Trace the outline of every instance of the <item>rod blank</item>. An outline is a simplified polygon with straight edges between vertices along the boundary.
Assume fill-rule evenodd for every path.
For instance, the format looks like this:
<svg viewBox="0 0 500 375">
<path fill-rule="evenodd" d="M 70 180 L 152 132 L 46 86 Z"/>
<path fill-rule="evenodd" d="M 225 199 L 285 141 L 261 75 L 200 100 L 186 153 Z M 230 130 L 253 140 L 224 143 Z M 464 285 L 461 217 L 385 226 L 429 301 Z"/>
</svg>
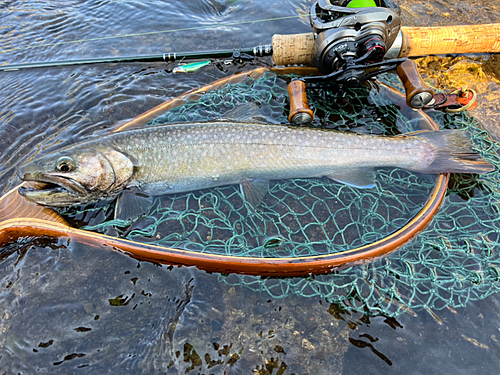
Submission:
<svg viewBox="0 0 500 375">
<path fill-rule="evenodd" d="M 128 62 L 168 62 L 186 59 L 198 59 L 221 58 L 237 56 L 242 54 L 246 54 L 255 57 L 272 56 L 272 47 L 269 45 L 262 45 L 252 48 L 232 49 L 208 51 L 186 52 L 174 53 L 176 52 L 150 55 L 143 55 L 119 57 L 113 57 L 75 60 L 40 62 L 21 64 L 10 64 L 0 66 L 0 71 L 14 71 L 24 69 L 40 68 L 66 66 L 98 64 L 108 64 Z"/>
</svg>

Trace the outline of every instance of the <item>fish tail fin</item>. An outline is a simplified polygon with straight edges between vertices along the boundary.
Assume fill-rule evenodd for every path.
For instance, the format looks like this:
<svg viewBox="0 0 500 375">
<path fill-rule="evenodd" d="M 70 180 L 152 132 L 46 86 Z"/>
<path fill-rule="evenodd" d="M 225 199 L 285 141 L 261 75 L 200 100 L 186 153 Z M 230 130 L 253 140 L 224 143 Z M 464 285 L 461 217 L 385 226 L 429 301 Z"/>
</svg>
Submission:
<svg viewBox="0 0 500 375">
<path fill-rule="evenodd" d="M 436 149 L 436 154 L 432 163 L 422 172 L 427 173 L 485 173 L 495 170 L 494 166 L 482 158 L 480 154 L 471 148 L 470 133 L 465 131 L 453 129 L 454 130 L 444 130 L 425 132 L 421 132 L 410 135 L 416 137 L 423 138 L 430 142 Z"/>
</svg>

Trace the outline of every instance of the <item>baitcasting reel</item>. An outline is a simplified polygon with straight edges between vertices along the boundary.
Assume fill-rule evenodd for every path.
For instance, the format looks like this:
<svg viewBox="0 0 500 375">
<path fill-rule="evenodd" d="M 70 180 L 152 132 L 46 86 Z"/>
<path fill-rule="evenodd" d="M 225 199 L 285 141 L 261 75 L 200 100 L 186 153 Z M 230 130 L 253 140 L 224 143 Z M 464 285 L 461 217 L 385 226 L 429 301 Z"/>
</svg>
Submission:
<svg viewBox="0 0 500 375">
<path fill-rule="evenodd" d="M 312 63 L 324 75 L 303 78 L 292 82 L 288 89 L 291 99 L 290 122 L 297 124 L 309 124 L 314 117 L 306 102 L 304 106 L 300 106 L 300 101 L 305 98 L 305 88 L 354 87 L 383 73 L 396 70 L 403 82 L 407 91 L 407 104 L 414 108 L 422 108 L 433 99 L 434 93 L 421 79 L 413 62 L 407 59 L 387 59 L 392 56 L 389 50 L 397 41 L 401 26 L 400 9 L 392 0 L 377 0 L 378 4 L 373 0 L 340 0 L 337 5 L 332 4 L 332 0 L 319 0 L 310 7 L 310 22 L 315 34 L 312 50 Z"/>
<path fill-rule="evenodd" d="M 313 56 L 312 60 L 314 65 L 318 68 L 320 72 L 327 75 L 342 70 L 351 70 L 352 76 L 345 80 L 347 84 L 352 80 L 352 84 L 356 85 L 356 77 L 363 73 L 354 71 L 359 69 L 352 69 L 353 66 L 368 65 L 382 61 L 387 51 L 393 44 L 399 32 L 401 25 L 400 11 L 398 7 L 392 9 L 381 7 L 377 7 L 373 1 L 352 1 L 346 6 L 331 5 L 328 0 L 320 0 L 311 6 L 310 15 L 310 23 L 316 35 L 312 52 Z M 392 62 L 387 60 L 386 64 L 398 64 L 399 59 Z M 351 4 L 366 6 L 353 8 Z"/>
</svg>

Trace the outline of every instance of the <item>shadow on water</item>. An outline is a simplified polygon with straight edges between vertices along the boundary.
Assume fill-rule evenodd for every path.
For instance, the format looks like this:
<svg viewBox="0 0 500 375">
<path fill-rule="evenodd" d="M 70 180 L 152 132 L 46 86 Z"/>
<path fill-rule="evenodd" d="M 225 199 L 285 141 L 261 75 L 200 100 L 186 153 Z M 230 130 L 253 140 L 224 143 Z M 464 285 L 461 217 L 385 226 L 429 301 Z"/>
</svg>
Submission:
<svg viewBox="0 0 500 375">
<path fill-rule="evenodd" d="M 500 353 L 500 300 L 497 293 L 454 311 L 451 307 L 434 314 L 423 311 L 404 314 L 397 318 L 370 317 L 348 312 L 322 298 L 306 298 L 297 293 L 278 299 L 263 289 L 259 292 L 249 287 L 258 278 L 247 278 L 245 283 L 231 283 L 223 276 L 184 267 L 169 267 L 137 261 L 121 254 L 88 248 L 67 239 L 32 239 L 28 238 L 0 250 L 0 373 L 13 374 L 123 373 L 284 374 L 477 373 L 492 374 L 497 372 Z M 63 41 L 142 33 L 294 15 L 305 13 L 311 4 L 306 1 L 251 2 L 203 0 L 188 3 L 177 1 L 152 1 L 141 2 L 84 1 L 76 2 L 5 2 L 0 5 L 0 63 L 13 63 L 217 48 L 229 48 L 242 45 L 251 46 L 269 42 L 273 33 L 309 32 L 309 25 L 298 19 L 236 26 L 230 25 L 209 29 L 145 35 L 72 44 L 53 44 Z M 210 66 L 195 74 L 174 76 L 166 64 L 131 64 L 9 72 L 0 74 L 0 166 L 0 191 L 5 192 L 18 183 L 14 169 L 36 155 L 79 140 L 90 134 L 104 134 L 108 128 L 145 111 L 171 97 L 232 73 L 256 66 L 250 63 L 242 66 Z M 439 1 L 422 2 L 401 0 L 404 25 L 440 25 L 496 22 L 500 17 L 498 7 L 489 1 L 461 2 L 452 5 Z M 482 65 L 488 58 L 474 58 L 474 64 Z M 292 278 L 289 285 L 300 285 L 301 279 Z M 26 49 L 36 44 L 47 45 L 36 49 Z"/>
</svg>

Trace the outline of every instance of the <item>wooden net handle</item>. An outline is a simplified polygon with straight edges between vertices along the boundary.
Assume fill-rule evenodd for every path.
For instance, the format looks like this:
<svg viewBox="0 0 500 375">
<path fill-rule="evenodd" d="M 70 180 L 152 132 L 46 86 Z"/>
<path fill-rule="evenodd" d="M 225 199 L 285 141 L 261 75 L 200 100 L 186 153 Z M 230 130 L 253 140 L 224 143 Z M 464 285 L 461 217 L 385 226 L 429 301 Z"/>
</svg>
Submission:
<svg viewBox="0 0 500 375">
<path fill-rule="evenodd" d="M 500 23 L 498 24 L 468 25 L 437 27 L 402 27 L 401 31 L 403 38 L 401 51 L 398 57 L 411 57 L 440 54 L 485 53 L 500 52 Z M 291 65 L 295 64 L 312 65 L 312 54 L 314 42 L 314 34 L 309 32 L 304 34 L 274 35 L 272 39 L 273 51 L 273 58 L 275 65 Z"/>
<path fill-rule="evenodd" d="M 436 54 L 488 53 L 493 52 L 500 52 L 500 24 L 485 24 L 481 25 L 468 25 L 437 27 L 401 27 L 403 38 L 401 51 L 398 57 L 412 57 Z"/>
</svg>

